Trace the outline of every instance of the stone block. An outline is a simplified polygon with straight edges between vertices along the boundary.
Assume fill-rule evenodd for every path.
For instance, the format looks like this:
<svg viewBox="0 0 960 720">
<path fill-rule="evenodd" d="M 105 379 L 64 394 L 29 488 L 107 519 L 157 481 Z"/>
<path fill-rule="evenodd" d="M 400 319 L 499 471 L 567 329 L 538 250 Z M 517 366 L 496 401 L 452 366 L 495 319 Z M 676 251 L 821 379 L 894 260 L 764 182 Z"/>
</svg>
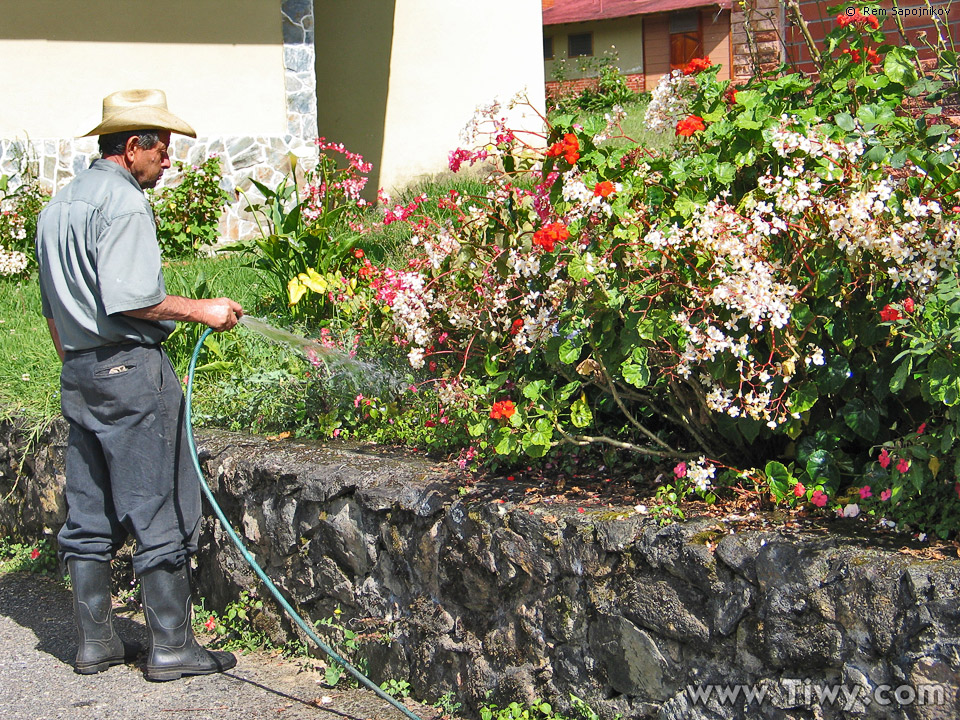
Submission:
<svg viewBox="0 0 960 720">
<path fill-rule="evenodd" d="M 672 696 L 677 679 L 670 662 L 666 659 L 653 638 L 624 617 L 614 616 L 602 616 L 592 629 L 590 640 L 590 649 L 604 668 L 608 685 L 617 692 L 649 700 L 663 701 Z"/>
</svg>

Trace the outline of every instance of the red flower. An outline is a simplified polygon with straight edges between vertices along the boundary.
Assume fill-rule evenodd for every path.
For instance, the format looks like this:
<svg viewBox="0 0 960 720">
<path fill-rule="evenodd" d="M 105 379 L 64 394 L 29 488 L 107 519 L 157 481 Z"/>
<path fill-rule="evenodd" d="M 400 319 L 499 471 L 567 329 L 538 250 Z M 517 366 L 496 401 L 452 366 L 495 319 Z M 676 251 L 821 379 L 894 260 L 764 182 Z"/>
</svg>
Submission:
<svg viewBox="0 0 960 720">
<path fill-rule="evenodd" d="M 212 632 L 216 628 L 217 622 L 212 614 L 204 624 L 204 626 L 207 630 Z"/>
<path fill-rule="evenodd" d="M 569 232 L 563 224 L 559 223 L 553 223 L 537 230 L 534 234 L 532 242 L 534 246 L 542 247 L 546 252 L 553 252 L 557 243 L 565 242 L 569 237 Z"/>
<path fill-rule="evenodd" d="M 40 552 L 37 548 L 33 548 L 30 554 L 30 558 L 31 560 L 35 560 L 40 556 Z"/>
<path fill-rule="evenodd" d="M 615 193 L 615 187 L 611 181 L 603 181 L 598 183 L 597 183 L 594 189 L 594 195 L 605 198 L 609 197 Z"/>
<path fill-rule="evenodd" d="M 736 102 L 736 96 L 738 92 L 737 88 L 731 85 L 732 86 L 728 87 L 724 94 L 724 98 L 730 105 L 734 105 Z"/>
<path fill-rule="evenodd" d="M 923 422 L 917 429 L 916 433 L 918 436 L 924 434 L 927 424 L 926 422 Z"/>
<path fill-rule="evenodd" d="M 886 469 L 890 465 L 892 460 L 886 448 L 883 448 L 878 458 L 878 461 L 882 468 Z"/>
<path fill-rule="evenodd" d="M 887 304 L 880 312 L 880 317 L 883 322 L 893 322 L 901 318 L 900 312 L 889 304 Z"/>
<path fill-rule="evenodd" d="M 683 74 L 687 76 L 701 72 L 713 66 L 713 64 L 708 58 L 693 58 L 682 69 Z"/>
<path fill-rule="evenodd" d="M 676 126 L 676 136 L 690 137 L 697 132 L 702 131 L 706 128 L 705 124 L 702 118 L 693 114 L 679 121 Z"/>
<path fill-rule="evenodd" d="M 825 506 L 828 500 L 828 496 L 820 490 L 815 490 L 811 497 L 811 502 L 816 506 L 821 508 Z"/>
<path fill-rule="evenodd" d="M 853 62 L 860 63 L 861 57 L 859 51 L 855 49 L 852 50 L 848 49 L 844 49 L 841 54 L 846 54 L 850 56 Z"/>
<path fill-rule="evenodd" d="M 901 474 L 905 473 L 909 470 L 910 464 L 906 459 L 902 458 L 897 461 L 896 470 Z"/>
<path fill-rule="evenodd" d="M 558 157 L 563 156 L 566 161 L 571 165 L 575 164 L 579 158 L 579 141 L 575 134 L 568 133 L 563 136 L 563 139 L 553 144 L 547 151 L 546 155 L 549 157 Z"/>
<path fill-rule="evenodd" d="M 512 335 L 516 335 L 524 325 L 524 320 L 521 318 L 517 318 L 512 324 L 509 333 Z"/>
<path fill-rule="evenodd" d="M 879 55 L 873 48 L 867 49 L 866 53 L 867 59 L 870 64 L 877 64 L 881 61 Z"/>
<path fill-rule="evenodd" d="M 859 9 L 850 14 L 844 13 L 836 17 L 837 24 L 841 27 L 846 27 L 852 24 L 863 26 L 868 25 L 875 30 L 879 28 L 879 20 L 877 16 L 873 15 L 864 15 Z"/>
<path fill-rule="evenodd" d="M 794 493 L 795 497 L 799 498 L 804 496 L 806 492 L 806 488 L 802 483 L 798 481 L 794 487 Z"/>
<path fill-rule="evenodd" d="M 359 259 L 364 257 L 364 252 L 363 250 L 359 248 L 354 248 L 353 253 L 354 257 Z"/>
<path fill-rule="evenodd" d="M 516 411 L 514 403 L 509 400 L 495 402 L 492 407 L 489 416 L 493 419 L 508 419 L 514 415 Z"/>
<path fill-rule="evenodd" d="M 911 298 L 904 299 L 903 306 L 904 310 L 908 313 L 913 313 L 916 307 L 915 301 Z"/>
</svg>

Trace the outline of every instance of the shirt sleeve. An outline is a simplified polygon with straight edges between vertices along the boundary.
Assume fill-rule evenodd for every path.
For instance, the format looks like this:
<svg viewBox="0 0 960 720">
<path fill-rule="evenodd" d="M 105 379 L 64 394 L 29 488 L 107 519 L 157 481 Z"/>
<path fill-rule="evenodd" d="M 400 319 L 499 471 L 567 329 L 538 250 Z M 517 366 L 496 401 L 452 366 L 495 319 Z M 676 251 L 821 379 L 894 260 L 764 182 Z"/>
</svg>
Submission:
<svg viewBox="0 0 960 720">
<path fill-rule="evenodd" d="M 161 265 L 161 258 L 153 219 L 147 212 L 137 211 L 115 217 L 104 230 L 99 239 L 97 251 L 97 274 L 100 296 L 107 314 L 114 314 L 156 305 L 166 297 Z"/>
</svg>

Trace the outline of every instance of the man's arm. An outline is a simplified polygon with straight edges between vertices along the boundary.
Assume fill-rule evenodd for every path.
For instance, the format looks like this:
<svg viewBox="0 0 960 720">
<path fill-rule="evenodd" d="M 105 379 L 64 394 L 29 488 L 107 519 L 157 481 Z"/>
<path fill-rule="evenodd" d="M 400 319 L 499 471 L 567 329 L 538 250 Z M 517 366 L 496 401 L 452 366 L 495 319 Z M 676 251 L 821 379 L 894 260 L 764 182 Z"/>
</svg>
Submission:
<svg viewBox="0 0 960 720">
<path fill-rule="evenodd" d="M 224 331 L 233 328 L 244 314 L 241 306 L 230 298 L 223 297 L 212 299 L 193 299 L 177 296 L 169 295 L 157 305 L 123 312 L 122 314 L 141 319 L 160 321 L 165 320 L 196 322 L 204 324 L 216 331 Z"/>
<path fill-rule="evenodd" d="M 52 339 L 61 362 L 64 361 L 65 356 L 57 329 L 52 318 L 47 318 L 48 328 Z"/>
</svg>

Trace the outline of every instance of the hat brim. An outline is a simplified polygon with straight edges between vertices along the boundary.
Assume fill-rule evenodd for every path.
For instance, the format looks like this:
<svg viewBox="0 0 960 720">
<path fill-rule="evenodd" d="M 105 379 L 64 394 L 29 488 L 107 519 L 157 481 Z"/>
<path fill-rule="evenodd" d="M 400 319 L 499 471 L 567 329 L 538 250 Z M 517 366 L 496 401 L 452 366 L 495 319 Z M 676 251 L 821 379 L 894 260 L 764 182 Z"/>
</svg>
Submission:
<svg viewBox="0 0 960 720">
<path fill-rule="evenodd" d="M 193 138 L 197 137 L 195 130 L 188 124 L 164 108 L 152 106 L 132 107 L 113 113 L 95 128 L 80 137 L 86 137 L 138 130 L 166 130 Z"/>
</svg>

